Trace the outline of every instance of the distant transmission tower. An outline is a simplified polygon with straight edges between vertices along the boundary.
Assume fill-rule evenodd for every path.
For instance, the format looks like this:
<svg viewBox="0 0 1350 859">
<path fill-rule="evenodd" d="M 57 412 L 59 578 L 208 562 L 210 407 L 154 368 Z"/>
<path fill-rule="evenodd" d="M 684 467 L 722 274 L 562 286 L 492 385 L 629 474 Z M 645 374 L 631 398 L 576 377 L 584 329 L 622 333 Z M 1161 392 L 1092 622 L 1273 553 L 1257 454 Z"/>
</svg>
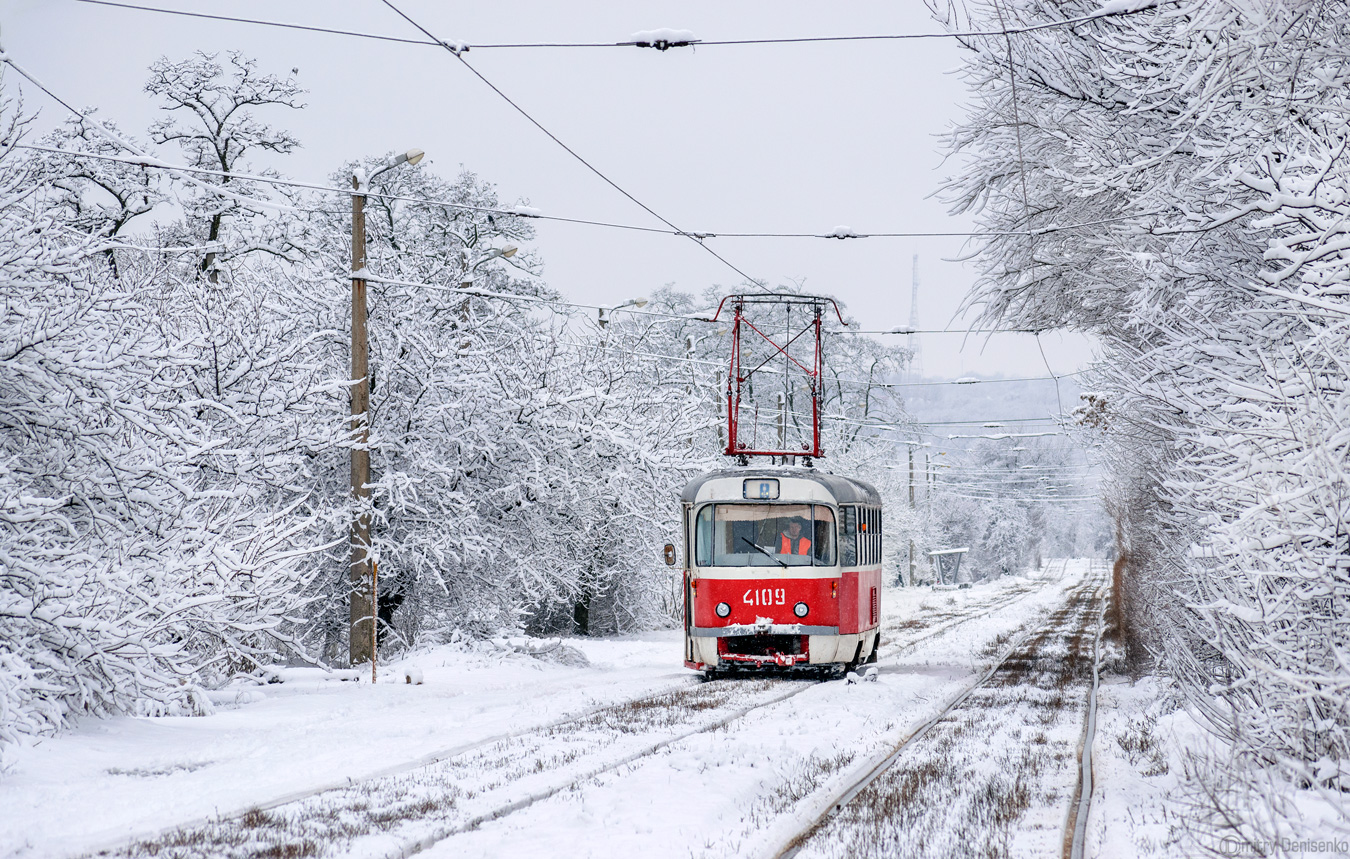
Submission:
<svg viewBox="0 0 1350 859">
<path fill-rule="evenodd" d="M 923 370 L 922 364 L 920 340 L 917 332 L 919 328 L 918 302 L 919 286 L 918 261 L 918 254 L 913 254 L 911 305 L 909 327 L 912 332 L 907 337 L 907 347 L 911 353 L 909 368 L 910 381 L 917 381 L 922 375 Z"/>
</svg>

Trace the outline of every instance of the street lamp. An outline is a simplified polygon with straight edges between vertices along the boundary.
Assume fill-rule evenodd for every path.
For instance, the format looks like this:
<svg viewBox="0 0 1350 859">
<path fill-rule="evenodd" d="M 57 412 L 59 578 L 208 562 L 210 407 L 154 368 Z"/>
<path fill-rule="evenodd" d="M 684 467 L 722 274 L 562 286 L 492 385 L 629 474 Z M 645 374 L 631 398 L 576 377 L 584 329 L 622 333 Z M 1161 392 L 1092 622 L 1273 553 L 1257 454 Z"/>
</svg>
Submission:
<svg viewBox="0 0 1350 859">
<path fill-rule="evenodd" d="M 468 288 L 472 286 L 476 269 L 483 264 L 496 258 L 511 258 L 519 251 L 518 247 L 509 243 L 500 248 L 492 248 L 471 264 L 467 262 L 469 258 L 467 250 L 461 251 L 461 256 L 465 269 L 461 279 L 460 288 Z"/>
<path fill-rule="evenodd" d="M 369 351 L 367 321 L 366 281 L 363 276 L 366 262 L 366 247 L 363 186 L 381 174 L 403 164 L 416 165 L 424 156 L 423 150 L 411 149 L 389 161 L 364 180 L 359 173 L 352 175 L 352 217 L 351 422 L 352 443 L 350 461 L 351 489 L 358 508 L 350 527 L 350 550 L 349 665 L 355 665 L 370 659 L 373 684 L 376 679 L 377 593 L 376 569 L 370 558 L 371 517 L 368 506 L 370 496 L 369 415 Z"/>
<path fill-rule="evenodd" d="M 425 154 L 421 149 L 411 149 L 406 152 L 395 157 L 382 166 L 369 176 L 367 182 L 371 181 L 382 173 L 406 163 L 413 167 L 421 161 Z"/>
<path fill-rule="evenodd" d="M 626 301 L 619 305 L 610 308 L 602 307 L 598 308 L 598 323 L 601 328 L 606 327 L 609 321 L 609 313 L 626 308 L 631 306 L 641 308 L 648 304 L 648 300 L 644 296 Z"/>
</svg>

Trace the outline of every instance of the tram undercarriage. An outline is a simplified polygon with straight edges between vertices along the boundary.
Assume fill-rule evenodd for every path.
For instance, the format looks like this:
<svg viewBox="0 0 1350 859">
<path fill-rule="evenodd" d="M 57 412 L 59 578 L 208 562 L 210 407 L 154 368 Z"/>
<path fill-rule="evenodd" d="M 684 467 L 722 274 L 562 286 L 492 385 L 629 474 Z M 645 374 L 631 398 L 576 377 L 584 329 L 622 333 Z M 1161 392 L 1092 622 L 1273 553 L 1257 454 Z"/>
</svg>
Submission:
<svg viewBox="0 0 1350 859">
<path fill-rule="evenodd" d="M 847 670 L 861 663 L 875 662 L 880 636 L 875 628 L 861 633 L 840 635 L 808 635 L 776 633 L 693 637 L 689 639 L 692 658 L 685 661 L 688 667 L 707 672 L 724 674 L 754 671 L 807 671 L 811 672 Z"/>
</svg>

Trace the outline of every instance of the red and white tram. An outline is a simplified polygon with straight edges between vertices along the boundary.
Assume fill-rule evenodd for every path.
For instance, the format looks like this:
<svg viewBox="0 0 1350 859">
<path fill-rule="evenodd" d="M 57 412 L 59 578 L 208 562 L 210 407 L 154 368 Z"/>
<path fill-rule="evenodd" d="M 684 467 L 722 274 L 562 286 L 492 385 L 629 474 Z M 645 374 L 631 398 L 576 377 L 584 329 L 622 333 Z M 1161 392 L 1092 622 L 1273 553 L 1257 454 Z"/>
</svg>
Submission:
<svg viewBox="0 0 1350 859">
<path fill-rule="evenodd" d="M 881 566 L 881 503 L 879 493 L 865 482 L 804 468 L 737 468 L 708 473 L 689 483 L 681 495 L 684 538 L 684 641 L 686 666 L 712 675 L 759 668 L 836 670 L 875 660 L 879 641 Z"/>
</svg>

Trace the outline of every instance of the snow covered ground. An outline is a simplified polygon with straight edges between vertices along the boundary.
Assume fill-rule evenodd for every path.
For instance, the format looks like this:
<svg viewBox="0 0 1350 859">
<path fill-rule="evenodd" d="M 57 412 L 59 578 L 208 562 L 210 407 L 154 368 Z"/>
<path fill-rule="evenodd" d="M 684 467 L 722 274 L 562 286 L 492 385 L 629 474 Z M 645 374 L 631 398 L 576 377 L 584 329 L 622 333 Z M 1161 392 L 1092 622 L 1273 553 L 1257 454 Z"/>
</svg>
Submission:
<svg viewBox="0 0 1350 859">
<path fill-rule="evenodd" d="M 794 816 L 798 803 L 876 752 L 884 738 L 926 719 L 985 666 L 998 642 L 1062 605 L 1086 563 L 960 590 L 898 589 L 886 593 L 884 655 L 877 683 L 721 681 L 704 685 L 680 666 L 678 631 L 564 642 L 589 661 L 532 658 L 502 641 L 495 648 L 439 647 L 382 670 L 380 683 L 321 680 L 316 672 L 298 672 L 284 683 L 230 690 L 213 716 L 98 720 L 23 751 L 14 770 L 0 780 L 0 854 L 18 857 L 65 856 L 126 846 L 178 826 L 206 831 L 208 819 L 239 818 L 252 807 L 273 809 L 252 819 L 257 828 L 290 826 L 312 834 L 321 811 L 345 819 L 342 838 L 319 841 L 319 855 L 387 856 L 426 838 L 431 856 L 753 856 L 763 849 L 766 831 Z M 1096 844 L 1112 843 L 1119 827 L 1131 829 L 1130 844 L 1154 837 L 1126 813 L 1143 792 L 1167 787 L 1146 775 L 1116 773 L 1122 755 L 1107 755 L 1100 778 L 1102 817 L 1093 816 Z M 251 846 L 213 841 L 208 852 L 244 855 Z M 542 797 L 496 819 L 487 819 L 533 795 Z M 403 682 L 410 667 L 423 673 L 422 686 Z M 1097 745 L 1120 726 L 1106 719 Z M 359 801 L 363 824 L 347 813 Z M 1141 685 L 1134 706 L 1149 694 Z"/>
<path fill-rule="evenodd" d="M 1157 680 L 1150 677 L 1135 683 L 1116 675 L 1102 685 L 1097 740 L 1095 747 L 1095 775 L 1098 780 L 1088 841 L 1088 853 L 1100 859 L 1130 859 L 1181 855 L 1184 811 L 1176 805 L 1185 749 L 1194 746 L 1200 733 L 1199 726 L 1183 711 L 1167 708 L 1162 702 Z"/>
<path fill-rule="evenodd" d="M 75 731 L 22 751 L 14 771 L 0 779 L 0 842 L 4 855 L 44 857 L 76 854 L 216 815 L 236 815 L 295 793 L 367 778 L 402 764 L 501 734 L 543 724 L 566 714 L 697 680 L 681 666 L 676 632 L 583 642 L 591 667 L 569 668 L 503 649 L 501 656 L 443 647 L 408 661 L 423 671 L 423 685 L 404 684 L 403 665 L 386 666 L 379 683 L 312 680 L 238 689 L 239 705 L 222 705 L 208 717 L 119 718 L 89 721 Z"/>
</svg>

